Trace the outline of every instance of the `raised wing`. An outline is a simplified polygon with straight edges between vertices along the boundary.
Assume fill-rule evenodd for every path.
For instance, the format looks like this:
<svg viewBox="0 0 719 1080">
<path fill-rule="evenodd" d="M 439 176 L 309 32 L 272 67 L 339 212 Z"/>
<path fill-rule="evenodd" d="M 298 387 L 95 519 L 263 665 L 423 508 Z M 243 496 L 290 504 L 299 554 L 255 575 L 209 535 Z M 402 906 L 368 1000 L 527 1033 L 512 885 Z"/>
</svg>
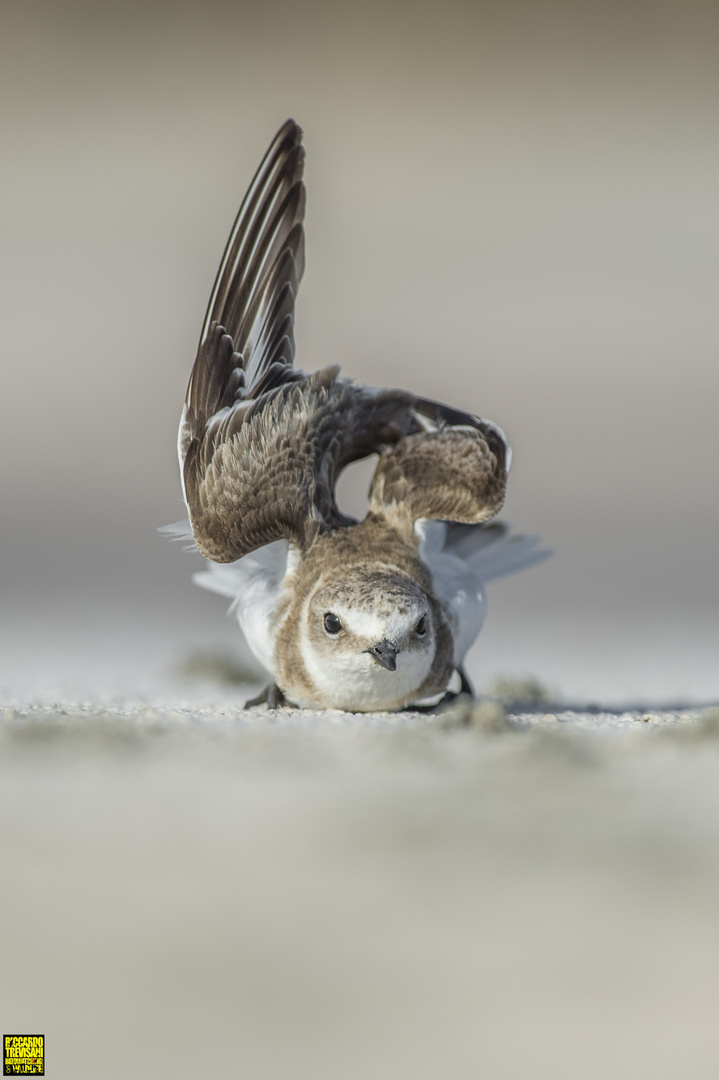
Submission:
<svg viewBox="0 0 719 1080">
<path fill-rule="evenodd" d="M 395 528 L 409 533 L 415 521 L 422 518 L 477 524 L 487 520 L 499 512 L 504 502 L 508 463 L 507 447 L 502 432 L 487 422 L 469 416 L 461 426 L 444 426 L 438 430 L 409 435 L 382 452 L 373 479 L 370 494 L 370 511 L 387 519 Z M 430 403 L 418 402 L 419 408 Z"/>
<path fill-rule="evenodd" d="M 395 456 L 384 454 L 379 467 L 373 511 L 391 517 L 399 528 L 414 515 L 452 517 L 451 499 L 422 498 L 420 474 L 401 447 L 421 446 L 425 462 L 427 439 L 439 447 L 446 431 L 463 428 L 472 446 L 473 462 L 483 471 L 483 493 L 491 492 L 491 506 L 498 508 L 506 481 L 507 447 L 497 428 L 474 417 L 400 391 L 370 389 L 339 377 L 338 367 L 308 374 L 294 368 L 294 301 L 304 265 L 303 215 L 305 202 L 301 129 L 290 120 L 277 133 L 246 195 L 233 228 L 214 285 L 188 389 L 178 442 L 183 488 L 197 547 L 208 559 L 229 563 L 272 541 L 285 538 L 304 550 L 320 532 L 354 523 L 339 512 L 334 499 L 335 480 L 349 462 L 397 446 Z M 389 468 L 404 471 L 408 512 L 394 513 L 396 490 L 390 483 Z M 474 506 L 468 518 L 463 510 L 459 520 L 484 520 L 494 509 L 478 517 Z"/>
</svg>

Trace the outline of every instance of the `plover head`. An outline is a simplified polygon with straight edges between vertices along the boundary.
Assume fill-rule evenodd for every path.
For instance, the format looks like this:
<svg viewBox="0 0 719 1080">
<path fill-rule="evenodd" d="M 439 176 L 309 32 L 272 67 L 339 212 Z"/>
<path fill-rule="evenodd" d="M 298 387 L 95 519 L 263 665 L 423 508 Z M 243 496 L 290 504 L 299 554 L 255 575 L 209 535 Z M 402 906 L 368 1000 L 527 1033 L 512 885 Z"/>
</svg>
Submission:
<svg viewBox="0 0 719 1080">
<path fill-rule="evenodd" d="M 407 574 L 366 564 L 349 569 L 338 579 L 320 581 L 307 600 L 299 629 L 301 654 L 308 673 L 320 694 L 335 707 L 355 711 L 399 708 L 421 697 L 421 691 L 432 671 L 437 649 L 436 616 L 430 599 L 418 583 Z"/>
</svg>

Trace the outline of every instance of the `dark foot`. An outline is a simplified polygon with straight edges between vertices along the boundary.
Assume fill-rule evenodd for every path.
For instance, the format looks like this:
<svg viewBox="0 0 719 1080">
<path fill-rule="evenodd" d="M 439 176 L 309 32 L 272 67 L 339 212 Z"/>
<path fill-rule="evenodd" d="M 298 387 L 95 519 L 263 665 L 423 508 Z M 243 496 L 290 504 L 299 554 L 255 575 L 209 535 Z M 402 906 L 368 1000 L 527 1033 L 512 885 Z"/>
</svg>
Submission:
<svg viewBox="0 0 719 1080">
<path fill-rule="evenodd" d="M 246 701 L 244 708 L 249 708 L 265 704 L 267 704 L 269 709 L 276 709 L 285 704 L 285 696 L 276 683 L 269 684 L 257 697 Z"/>
</svg>

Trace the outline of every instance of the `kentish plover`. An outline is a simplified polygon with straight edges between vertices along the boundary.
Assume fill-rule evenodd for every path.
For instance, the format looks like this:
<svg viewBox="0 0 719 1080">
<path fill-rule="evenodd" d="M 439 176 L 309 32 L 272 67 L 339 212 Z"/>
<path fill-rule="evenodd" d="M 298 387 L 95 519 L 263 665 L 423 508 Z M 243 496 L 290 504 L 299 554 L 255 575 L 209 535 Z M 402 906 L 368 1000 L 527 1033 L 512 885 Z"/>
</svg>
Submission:
<svg viewBox="0 0 719 1080">
<path fill-rule="evenodd" d="M 534 562 L 542 556 L 534 537 L 512 537 L 504 525 L 483 526 L 503 505 L 511 455 L 502 430 L 489 421 L 403 391 L 370 388 L 341 376 L 336 365 L 308 374 L 294 367 L 294 302 L 304 265 L 304 206 L 302 131 L 290 120 L 278 132 L 253 179 L 232 229 L 211 296 L 181 418 L 178 445 L 183 491 L 196 548 L 212 563 L 194 579 L 205 588 L 230 597 L 250 648 L 274 679 L 266 698 L 272 705 L 284 699 L 298 706 L 358 711 L 397 710 L 445 691 L 454 672 L 462 672 L 462 660 L 481 629 L 485 613 L 483 582 Z M 339 511 L 334 484 L 345 465 L 378 452 L 366 518 L 360 523 Z"/>
</svg>

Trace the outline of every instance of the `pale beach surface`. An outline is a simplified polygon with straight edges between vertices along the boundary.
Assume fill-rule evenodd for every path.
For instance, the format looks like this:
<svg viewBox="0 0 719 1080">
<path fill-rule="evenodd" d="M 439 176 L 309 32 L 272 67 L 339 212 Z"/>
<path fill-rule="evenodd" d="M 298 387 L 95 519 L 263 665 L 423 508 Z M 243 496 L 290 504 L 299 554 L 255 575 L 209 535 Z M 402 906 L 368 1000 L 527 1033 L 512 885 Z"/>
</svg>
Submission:
<svg viewBox="0 0 719 1080">
<path fill-rule="evenodd" d="M 204 655 L 132 693 L 95 687 L 84 697 L 46 687 L 25 700 L 29 684 L 3 687 L 7 703 L 0 715 L 1 1016 L 6 1030 L 38 1030 L 47 1036 L 48 1075 L 64 1078 L 190 1077 L 215 1073 L 263 1080 L 491 1078 L 709 1078 L 715 1072 L 719 879 L 719 711 L 694 705 L 679 709 L 570 708 L 543 701 L 456 703 L 440 715 L 355 715 L 241 708 L 252 688 L 225 681 L 237 672 Z"/>
<path fill-rule="evenodd" d="M 699 0 L 577 4 L 414 0 L 253 4 L 4 0 L 0 32 L 0 83 L 4 108 L 0 265 L 0 1015 L 3 1033 L 45 1033 L 51 1080 L 178 1080 L 213 1076 L 254 1080 L 711 1080 L 719 1076 L 719 660 L 718 484 L 719 318 L 719 5 Z M 515 450 L 504 517 L 554 550 L 552 560 L 489 588 L 488 621 L 468 661 L 481 705 L 443 715 L 354 716 L 242 709 L 261 682 L 219 600 L 190 584 L 199 561 L 155 532 L 183 515 L 175 450 L 177 424 L 209 291 L 237 205 L 272 134 L 290 114 L 306 130 L 307 266 L 297 304 L 298 363 L 309 371 L 340 362 L 344 375 L 449 403 L 499 422 Z M 366 509 L 367 471 L 340 492 L 347 511 Z"/>
</svg>

